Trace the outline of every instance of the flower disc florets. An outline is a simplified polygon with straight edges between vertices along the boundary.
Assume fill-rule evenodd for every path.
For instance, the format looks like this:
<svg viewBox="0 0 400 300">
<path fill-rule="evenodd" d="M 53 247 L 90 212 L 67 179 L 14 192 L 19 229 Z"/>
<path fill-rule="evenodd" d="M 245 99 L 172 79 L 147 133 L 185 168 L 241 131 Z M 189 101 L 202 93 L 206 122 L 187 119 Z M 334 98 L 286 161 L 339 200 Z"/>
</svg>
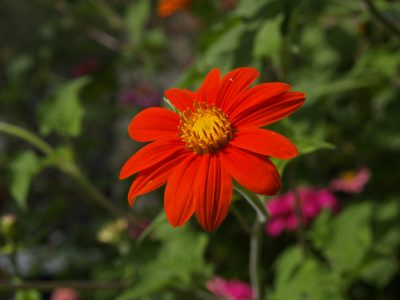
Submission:
<svg viewBox="0 0 400 300">
<path fill-rule="evenodd" d="M 213 153 L 225 146 L 229 140 L 233 138 L 233 129 L 227 115 L 223 111 L 216 107 L 203 102 L 194 102 L 193 106 L 194 110 L 187 109 L 180 115 L 180 124 L 179 128 L 181 132 L 181 138 L 186 144 L 188 149 L 198 154 Z"/>
</svg>

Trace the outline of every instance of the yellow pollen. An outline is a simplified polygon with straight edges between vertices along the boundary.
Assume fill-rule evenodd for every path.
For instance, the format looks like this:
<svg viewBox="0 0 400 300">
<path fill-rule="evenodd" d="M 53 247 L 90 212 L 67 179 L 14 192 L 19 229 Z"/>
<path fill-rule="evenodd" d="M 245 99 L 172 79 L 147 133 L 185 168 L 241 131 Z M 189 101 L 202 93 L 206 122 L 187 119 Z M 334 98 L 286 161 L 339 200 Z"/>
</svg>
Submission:
<svg viewBox="0 0 400 300">
<path fill-rule="evenodd" d="M 233 138 L 233 129 L 226 114 L 216 107 L 203 102 L 194 102 L 194 111 L 188 109 L 181 113 L 180 124 L 181 138 L 186 144 L 188 149 L 198 154 L 213 153 L 225 146 L 229 140 Z"/>
</svg>

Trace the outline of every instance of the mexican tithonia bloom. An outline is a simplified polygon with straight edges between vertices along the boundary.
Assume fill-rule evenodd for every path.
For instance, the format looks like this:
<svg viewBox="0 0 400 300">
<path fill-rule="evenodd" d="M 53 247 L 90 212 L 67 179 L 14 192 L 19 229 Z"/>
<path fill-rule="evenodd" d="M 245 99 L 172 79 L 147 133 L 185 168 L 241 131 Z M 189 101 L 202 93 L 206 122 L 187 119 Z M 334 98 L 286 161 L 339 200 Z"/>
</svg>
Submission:
<svg viewBox="0 0 400 300">
<path fill-rule="evenodd" d="M 151 142 L 129 158 L 121 170 L 120 180 L 138 173 L 130 188 L 128 196 L 129 204 L 133 205 L 137 196 L 151 191 L 167 183 L 164 198 L 164 208 L 170 224 L 175 227 L 185 224 L 195 212 L 202 227 L 209 231 L 216 229 L 228 214 L 232 196 L 232 178 L 247 189 L 257 194 L 272 195 L 280 190 L 280 175 L 268 157 L 283 159 L 293 158 L 298 153 L 294 144 L 282 135 L 260 127 L 273 123 L 289 115 L 303 104 L 305 95 L 300 92 L 291 92 L 288 84 L 276 82 L 272 83 L 265 83 L 250 87 L 259 74 L 254 68 L 239 68 L 230 72 L 222 78 L 219 69 L 212 69 L 197 92 L 174 88 L 166 91 L 165 95 L 179 112 L 157 107 L 148 108 L 135 115 L 129 126 L 130 138 L 140 142 Z"/>
</svg>

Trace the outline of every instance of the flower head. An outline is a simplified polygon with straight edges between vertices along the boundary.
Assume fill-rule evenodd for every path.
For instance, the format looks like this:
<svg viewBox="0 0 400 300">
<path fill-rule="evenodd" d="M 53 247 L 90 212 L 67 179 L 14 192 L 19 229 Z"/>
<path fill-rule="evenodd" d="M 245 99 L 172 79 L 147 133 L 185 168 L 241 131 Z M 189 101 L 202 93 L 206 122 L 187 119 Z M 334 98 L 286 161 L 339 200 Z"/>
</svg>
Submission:
<svg viewBox="0 0 400 300">
<path fill-rule="evenodd" d="M 296 229 L 300 222 L 307 224 L 319 214 L 324 209 L 329 209 L 333 211 L 337 211 L 338 205 L 337 200 L 333 194 L 327 189 L 323 189 L 299 188 L 298 190 L 289 192 L 270 200 L 267 205 L 267 209 L 270 215 L 270 218 L 266 225 L 266 233 L 271 236 L 278 236 L 285 230 L 292 231 Z M 296 203 L 298 197 L 299 203 Z"/>
<path fill-rule="evenodd" d="M 343 173 L 337 178 L 331 181 L 330 185 L 330 189 L 334 191 L 341 191 L 349 193 L 355 193 L 353 194 L 359 193 L 363 190 L 365 185 L 367 184 L 369 180 L 371 175 L 369 169 L 364 167 L 356 171 L 348 171 Z"/>
<path fill-rule="evenodd" d="M 140 142 L 151 142 L 131 157 L 123 166 L 120 175 L 120 180 L 138 173 L 131 186 L 128 196 L 129 204 L 133 205 L 137 196 L 155 189 L 167 183 L 164 198 L 164 206 L 168 220 L 174 227 L 185 224 L 194 213 L 205 230 L 213 230 L 219 226 L 228 213 L 232 195 L 232 178 L 246 188 L 258 194 L 272 195 L 280 191 L 280 175 L 268 157 L 287 159 L 297 155 L 297 149 L 288 139 L 270 130 L 258 128 L 275 122 L 289 115 L 304 103 L 304 93 L 289 91 L 290 86 L 284 83 L 264 83 L 250 88 L 251 83 L 260 75 L 254 68 L 240 68 L 232 71 L 222 78 L 219 70 L 215 69 L 210 72 L 197 92 L 174 88 L 166 91 L 166 96 L 179 112 L 178 113 L 162 108 L 149 108 L 142 111 L 134 117 L 129 127 L 130 138 Z"/>
<path fill-rule="evenodd" d="M 164 18 L 169 16 L 180 10 L 181 10 L 185 9 L 189 7 L 191 3 L 191 0 L 159 0 L 157 11 L 157 12 L 159 16 Z"/>
</svg>

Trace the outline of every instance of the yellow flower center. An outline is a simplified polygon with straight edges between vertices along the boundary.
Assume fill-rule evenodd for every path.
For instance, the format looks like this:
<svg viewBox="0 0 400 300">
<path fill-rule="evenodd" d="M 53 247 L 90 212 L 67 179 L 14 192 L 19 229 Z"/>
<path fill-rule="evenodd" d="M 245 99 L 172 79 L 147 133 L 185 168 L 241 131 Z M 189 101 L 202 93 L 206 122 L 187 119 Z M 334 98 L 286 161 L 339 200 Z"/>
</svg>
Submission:
<svg viewBox="0 0 400 300">
<path fill-rule="evenodd" d="M 181 138 L 186 144 L 188 149 L 198 154 L 213 153 L 225 146 L 229 140 L 233 138 L 233 130 L 227 115 L 218 108 L 203 102 L 194 102 L 194 111 L 188 109 L 181 114 L 180 124 Z"/>
</svg>

